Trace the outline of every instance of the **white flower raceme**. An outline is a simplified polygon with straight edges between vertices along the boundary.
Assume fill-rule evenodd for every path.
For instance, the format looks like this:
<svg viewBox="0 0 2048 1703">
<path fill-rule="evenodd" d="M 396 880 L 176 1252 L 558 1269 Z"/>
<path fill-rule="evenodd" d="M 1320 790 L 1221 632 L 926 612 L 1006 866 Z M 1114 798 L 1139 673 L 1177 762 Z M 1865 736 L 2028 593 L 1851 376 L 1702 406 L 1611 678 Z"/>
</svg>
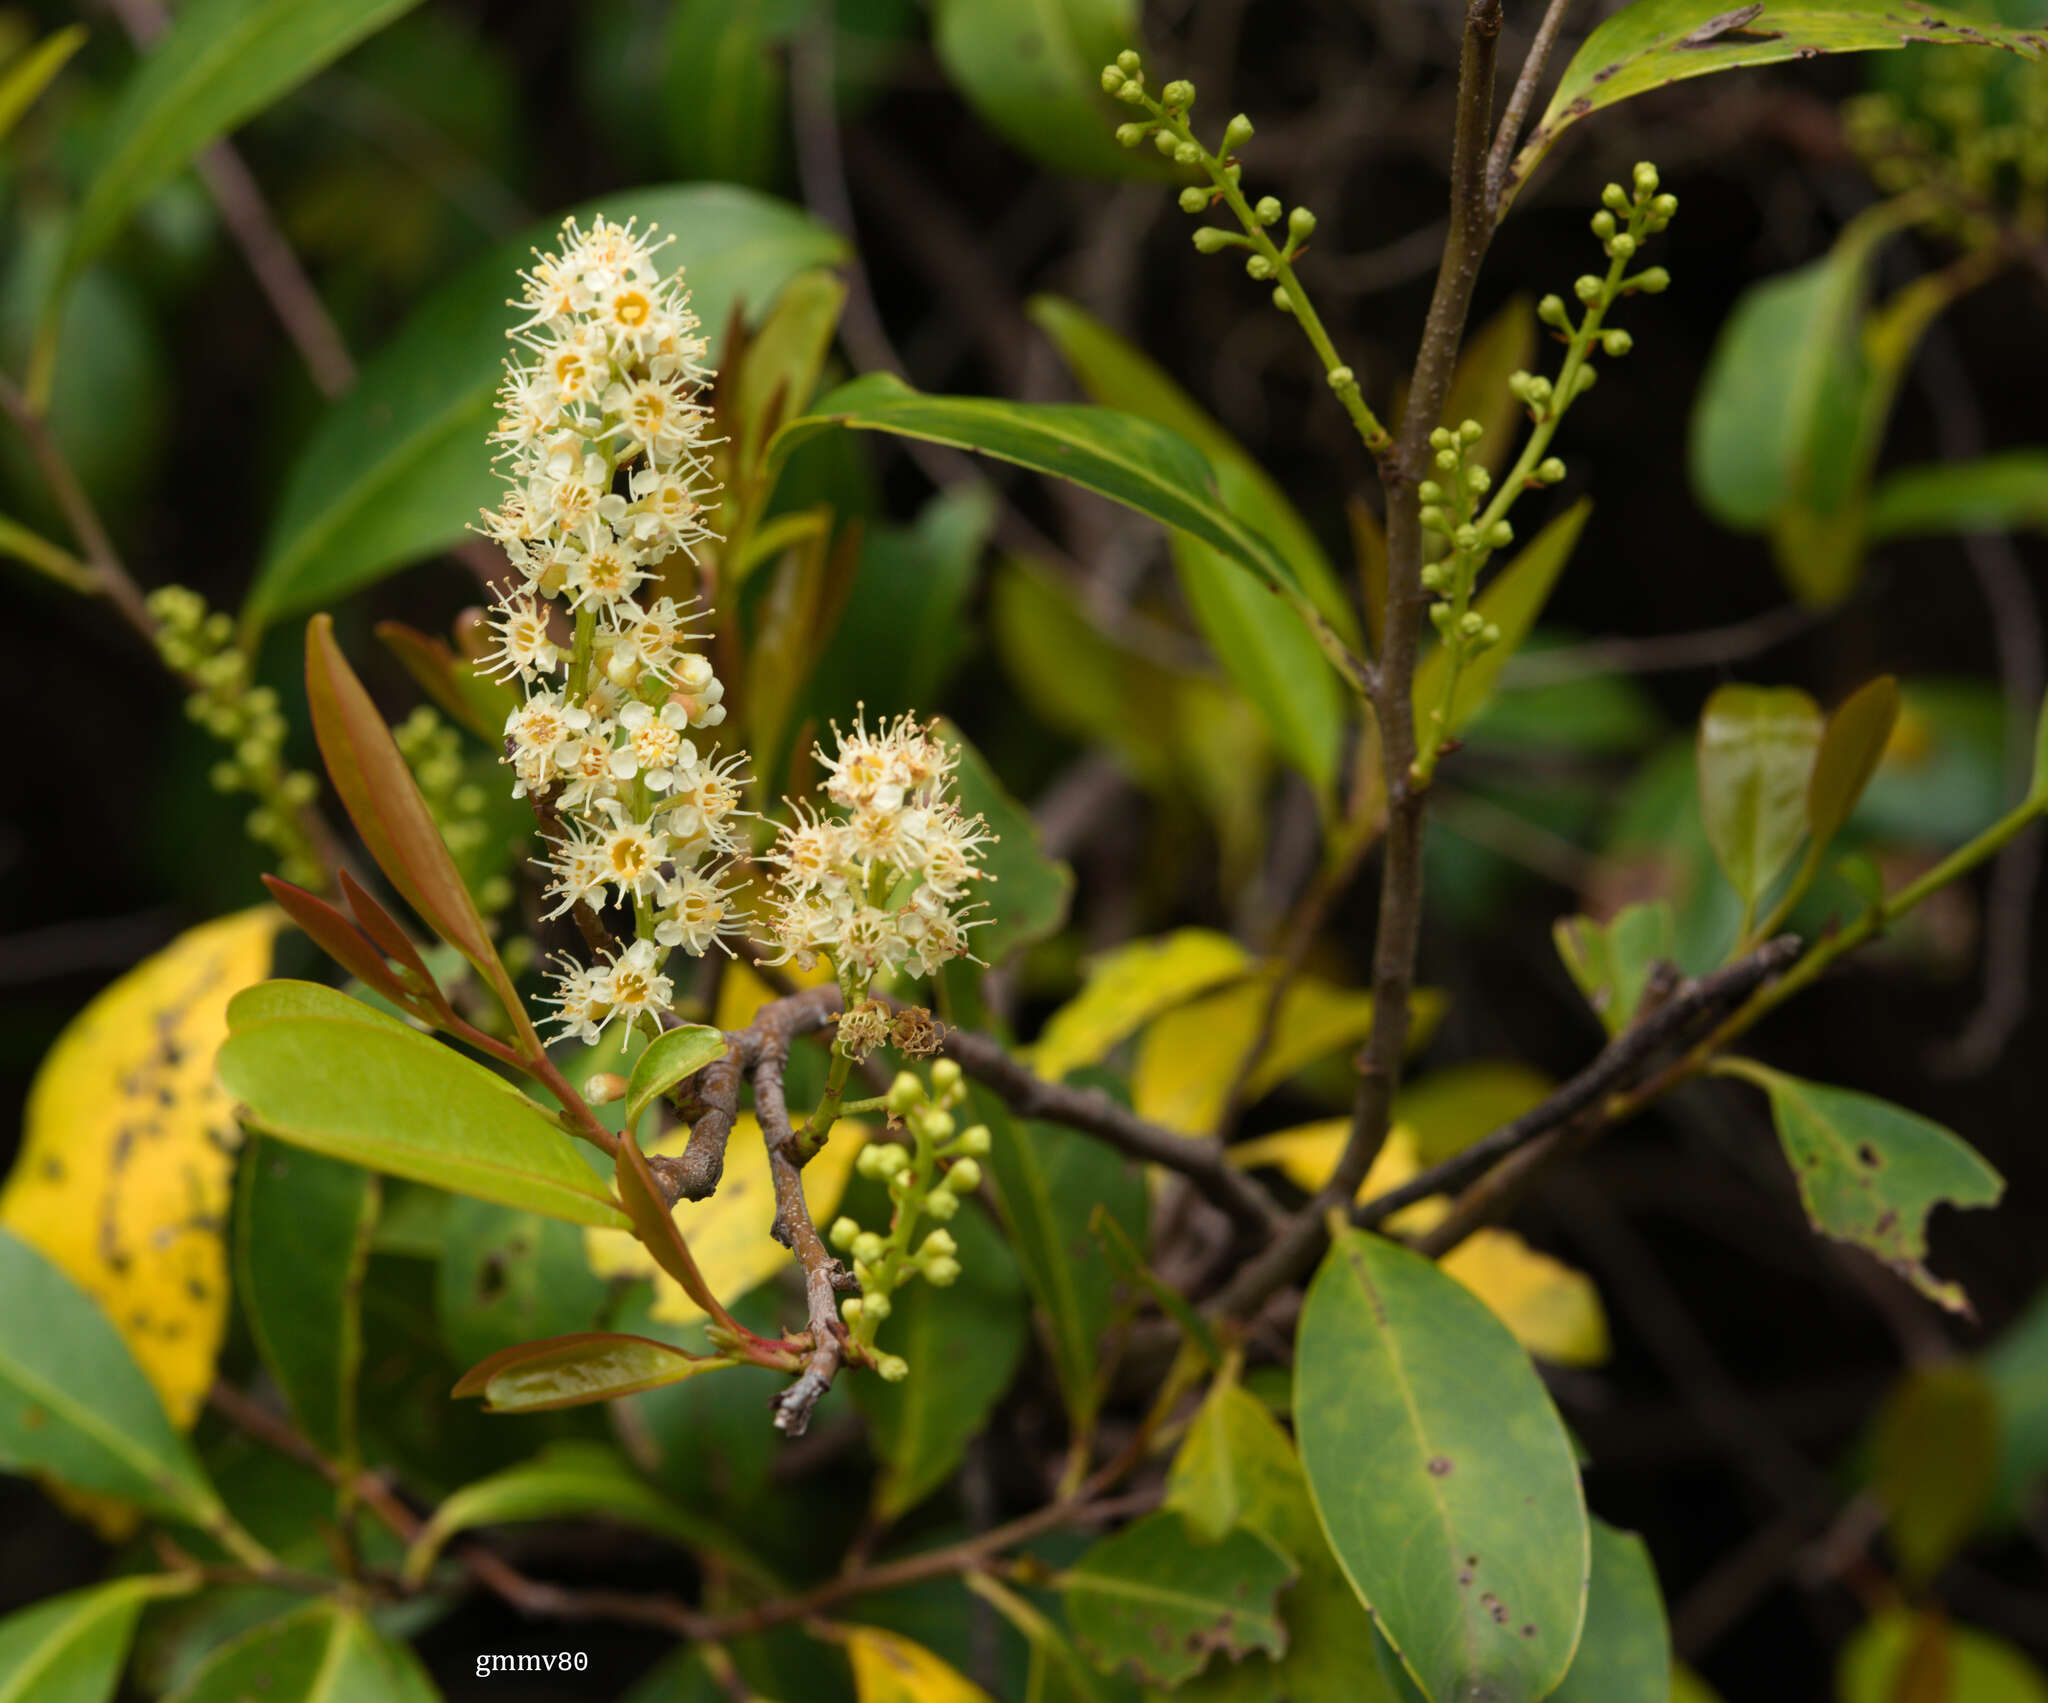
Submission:
<svg viewBox="0 0 2048 1703">
<path fill-rule="evenodd" d="M 968 956 L 968 931 L 984 922 L 965 899 L 973 883 L 988 878 L 978 860 L 991 835 L 980 817 L 967 817 L 950 795 L 954 752 L 908 715 L 870 730 L 860 718 L 850 734 L 834 728 L 837 751 L 816 750 L 828 777 L 825 792 L 842 816 L 798 808 L 763 861 L 777 869 L 773 928 L 784 957 L 808 965 L 824 952 L 842 976 L 851 973 L 862 985 L 883 969 L 929 976 L 954 957 Z"/>
<path fill-rule="evenodd" d="M 508 487 L 481 529 L 501 545 L 523 581 L 501 598 L 491 623 L 496 645 L 483 666 L 526 691 L 504 728 L 516 796 L 533 796 L 563 824 L 547 858 L 551 917 L 580 906 L 631 905 L 634 937 L 610 961 L 588 967 L 562 958 L 551 1000 L 566 1033 L 593 1040 L 615 1016 L 634 1024 L 667 1008 L 674 989 L 662 966 L 673 948 L 700 955 L 740 928 L 719 862 L 738 849 L 739 758 L 717 759 L 690 736 L 724 721 L 723 690 L 708 660 L 690 649 L 702 614 L 664 589 L 695 584 L 694 548 L 709 537 L 705 507 L 713 492 L 705 344 L 679 273 L 664 278 L 657 256 L 668 239 L 597 218 L 587 230 L 568 220 L 557 248 L 523 274 L 519 321 L 493 436 Z"/>
</svg>

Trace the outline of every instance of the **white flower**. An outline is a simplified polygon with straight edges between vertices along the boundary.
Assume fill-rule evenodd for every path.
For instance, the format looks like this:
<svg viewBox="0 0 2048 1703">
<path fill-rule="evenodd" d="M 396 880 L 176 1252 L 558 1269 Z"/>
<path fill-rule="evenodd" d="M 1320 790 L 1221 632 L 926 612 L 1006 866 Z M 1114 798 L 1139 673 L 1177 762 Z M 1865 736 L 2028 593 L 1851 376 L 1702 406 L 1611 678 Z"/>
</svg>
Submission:
<svg viewBox="0 0 2048 1703">
<path fill-rule="evenodd" d="M 608 611 L 628 601 L 646 577 L 638 556 L 601 519 L 586 520 L 566 556 L 565 588 L 571 595 L 571 603 L 579 610 L 587 603 Z"/>
<path fill-rule="evenodd" d="M 552 675 L 561 665 L 561 653 L 550 637 L 548 613 L 540 601 L 527 592 L 501 598 L 490 621 L 499 642 L 487 658 L 487 673 L 496 678 L 515 676 L 527 682 L 542 674 Z"/>
<path fill-rule="evenodd" d="M 714 875 L 700 870 L 685 870 L 663 886 L 660 897 L 664 913 L 655 930 L 656 941 L 702 956 L 726 934 L 740 932 L 741 920 L 734 915 L 731 896 Z"/>
<path fill-rule="evenodd" d="M 615 1016 L 626 1018 L 629 1026 L 642 1016 L 654 1016 L 668 1007 L 673 997 L 672 981 L 661 973 L 663 954 L 654 941 L 637 940 L 623 950 L 598 974 L 610 1008 L 603 1022 Z"/>
<path fill-rule="evenodd" d="M 627 817 L 615 799 L 606 801 L 612 822 L 599 832 L 603 869 L 621 901 L 643 894 L 651 896 L 657 884 L 660 865 L 668 859 L 667 834 Z"/>
<path fill-rule="evenodd" d="M 592 1044 L 600 1038 L 602 1024 L 611 1016 L 610 994 L 602 973 L 585 967 L 563 954 L 557 961 L 561 968 L 551 971 L 555 984 L 553 992 L 542 996 L 544 1002 L 558 1007 L 552 1021 L 559 1025 L 564 1037 Z"/>
<path fill-rule="evenodd" d="M 678 783 L 678 777 L 696 768 L 697 754 L 694 744 L 682 736 L 690 725 L 686 712 L 675 702 L 664 703 L 659 711 L 636 699 L 621 710 L 618 721 L 627 734 L 627 742 L 611 755 L 611 772 L 620 781 L 637 777 L 655 792 L 667 792 Z"/>
</svg>

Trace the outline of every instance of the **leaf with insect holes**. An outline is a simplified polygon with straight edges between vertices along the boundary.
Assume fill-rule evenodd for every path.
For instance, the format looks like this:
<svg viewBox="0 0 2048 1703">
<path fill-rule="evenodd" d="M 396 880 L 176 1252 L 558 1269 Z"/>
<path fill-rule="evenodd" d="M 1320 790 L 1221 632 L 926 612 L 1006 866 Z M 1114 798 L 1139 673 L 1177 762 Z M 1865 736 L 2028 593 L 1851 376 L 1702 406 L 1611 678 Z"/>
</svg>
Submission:
<svg viewBox="0 0 2048 1703">
<path fill-rule="evenodd" d="M 1817 1231 L 1867 1248 L 1942 1307 L 1966 1315 L 1971 1309 L 1960 1286 L 1936 1280 L 1925 1265 L 1927 1220 L 1936 1204 L 1989 1208 L 2003 1195 L 2004 1180 L 1976 1151 L 1942 1126 L 1873 1096 L 1806 1081 L 1743 1059 L 1728 1058 L 1716 1068 L 1754 1083 L 1768 1094 L 1774 1121 L 1810 1219 Z"/>
</svg>

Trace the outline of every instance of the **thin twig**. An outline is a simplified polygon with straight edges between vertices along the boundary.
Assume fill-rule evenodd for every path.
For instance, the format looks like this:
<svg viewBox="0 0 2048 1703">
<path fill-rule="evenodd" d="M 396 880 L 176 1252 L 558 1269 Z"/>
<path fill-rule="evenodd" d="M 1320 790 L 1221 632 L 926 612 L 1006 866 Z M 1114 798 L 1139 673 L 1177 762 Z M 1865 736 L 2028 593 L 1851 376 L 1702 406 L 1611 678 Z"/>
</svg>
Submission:
<svg viewBox="0 0 2048 1703">
<path fill-rule="evenodd" d="M 1545 68 L 1574 0 L 1551 0 L 1533 38 L 1502 117 L 1486 166 L 1486 192 L 1489 216 L 1496 218 L 1515 150 Z"/>
<path fill-rule="evenodd" d="M 1533 652 L 1525 650 L 1509 660 L 1501 671 L 1500 690 L 1507 691 L 1569 682 L 1592 675 L 1635 674 L 1721 667 L 1758 656 L 1818 625 L 1830 612 L 1805 605 L 1790 604 L 1726 626 L 1644 638 L 1608 638 Z"/>
</svg>

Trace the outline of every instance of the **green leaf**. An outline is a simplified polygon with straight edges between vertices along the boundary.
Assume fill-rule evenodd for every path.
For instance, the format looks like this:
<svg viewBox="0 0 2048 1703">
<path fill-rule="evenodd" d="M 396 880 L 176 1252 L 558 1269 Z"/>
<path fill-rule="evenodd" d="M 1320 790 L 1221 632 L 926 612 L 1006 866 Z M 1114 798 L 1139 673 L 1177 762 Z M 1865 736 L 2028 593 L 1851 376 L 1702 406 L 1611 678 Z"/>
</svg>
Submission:
<svg viewBox="0 0 2048 1703">
<path fill-rule="evenodd" d="M 0 1620 L 0 1703 L 104 1703 L 113 1696 L 140 1611 L 150 1601 L 187 1594 L 199 1587 L 197 1575 L 143 1574 L 109 1581 L 41 1600 Z"/>
<path fill-rule="evenodd" d="M 1835 709 L 1823 728 L 1810 779 L 1806 810 L 1810 838 L 1807 862 L 1816 869 L 1829 844 L 1846 824 L 1882 758 L 1897 722 L 1900 701 L 1897 681 L 1884 674 L 1866 683 Z"/>
<path fill-rule="evenodd" d="M 259 1696 L 266 1703 L 427 1703 L 439 1695 L 409 1649 L 386 1639 L 357 1610 L 326 1599 L 262 1626 L 220 1647 L 168 1703 L 244 1703 Z"/>
<path fill-rule="evenodd" d="M 507 1082 L 432 1040 L 367 1022 L 300 1016 L 251 1024 L 232 1033 L 217 1055 L 216 1073 L 224 1089 L 245 1106 L 245 1122 L 279 1138 L 373 1170 L 580 1224 L 624 1228 L 628 1219 L 552 1117 Z"/>
<path fill-rule="evenodd" d="M 1548 107 L 1511 166 L 1508 194 L 1524 181 L 1566 128 L 1590 113 L 1673 82 L 1733 68 L 1769 64 L 1827 53 L 1899 48 L 1915 41 L 1996 45 L 2038 59 L 2048 44 L 2041 32 L 1997 27 L 1975 10 L 1918 3 L 1895 11 L 1858 0 L 1768 0 L 1733 6 L 1726 0 L 1634 0 L 1594 29 L 1565 68 Z"/>
<path fill-rule="evenodd" d="M 105 1315 L 64 1273 L 10 1231 L 0 1227 L 0 1471 L 45 1471 L 66 1484 L 206 1526 L 220 1515 L 220 1504 L 187 1440 L 174 1430 L 155 1392 Z"/>
<path fill-rule="evenodd" d="M 137 207 L 211 143 L 285 95 L 359 41 L 409 10 L 416 0 L 197 0 L 182 9 L 130 78 L 105 122 L 101 155 L 72 226 L 63 263 L 43 308 L 43 339 L 54 329 L 68 283 L 108 246 Z"/>
<path fill-rule="evenodd" d="M 1281 1592 L 1298 1574 L 1292 1561 L 1250 1527 L 1238 1527 L 1219 1543 L 1201 1544 L 1180 1514 L 1162 1510 L 1093 1545 L 1059 1580 L 1076 1643 L 1104 1673 L 1125 1673 L 1145 1683 L 1170 1688 L 1197 1674 L 1219 1650 L 1235 1660 L 1255 1650 L 1277 1657 L 1285 1652 L 1288 1637 L 1276 1605 Z"/>
<path fill-rule="evenodd" d="M 415 1539 L 405 1557 L 403 1577 L 412 1588 L 423 1584 L 442 1549 L 457 1533 L 480 1527 L 577 1518 L 600 1518 L 669 1539 L 686 1548 L 737 1561 L 759 1580 L 763 1570 L 725 1532 L 679 1505 L 644 1480 L 608 1445 L 573 1439 L 551 1444 L 524 1463 L 467 1485 L 443 1502 Z"/>
<path fill-rule="evenodd" d="M 1009 794 L 981 754 L 950 721 L 942 719 L 936 725 L 937 736 L 957 751 L 955 778 L 962 808 L 970 816 L 980 815 L 995 836 L 983 863 L 992 881 L 984 891 L 992 922 L 972 934 L 973 950 L 990 965 L 999 966 L 1019 950 L 1055 935 L 1065 922 L 1074 887 L 1072 866 L 1046 857 L 1040 848 L 1038 827 L 1030 812 Z"/>
<path fill-rule="evenodd" d="M 522 1344 L 499 1351 L 469 1369 L 450 1392 L 457 1397 L 482 1397 L 489 1413 L 536 1412 L 594 1403 L 639 1393 L 735 1364 L 720 1356 L 696 1355 L 653 1339 L 615 1333 L 585 1332 Z"/>
<path fill-rule="evenodd" d="M 1218 1378 L 1190 1425 L 1169 1469 L 1164 1507 L 1181 1513 L 1200 1542 L 1215 1543 L 1240 1523 L 1250 1523 L 1285 1550 L 1285 1540 L 1259 1523 L 1253 1512 L 1274 1509 L 1303 1484 L 1301 1470 L 1292 1449 L 1264 1405 L 1233 1378 Z"/>
<path fill-rule="evenodd" d="M 1918 1588 L 1929 1582 L 1975 1532 L 1989 1508 L 2000 1470 L 1998 1393 L 1983 1371 L 1966 1363 L 1926 1365 L 1911 1370 L 1889 1394 L 1876 1422 L 1871 1449 L 1872 1486 L 1888 1515 L 1888 1541 L 1907 1585 Z"/>
<path fill-rule="evenodd" d="M 1238 978 L 1250 969 L 1253 961 L 1237 941 L 1214 931 L 1188 928 L 1160 937 L 1131 941 L 1089 961 L 1082 991 L 1051 1015 L 1027 1056 L 1035 1071 L 1053 1081 L 1080 1067 L 1099 1062 L 1122 1040 L 1156 1016 L 1224 982 Z"/>
<path fill-rule="evenodd" d="M 761 5 L 733 6 L 729 0 L 680 0 L 669 21 L 661 93 L 670 165 L 683 177 L 766 187 L 776 176 L 786 132 L 784 58 Z"/>
<path fill-rule="evenodd" d="M 634 1065 L 628 1086 L 626 1116 L 628 1127 L 636 1126 L 648 1107 L 687 1077 L 725 1055 L 728 1048 L 722 1031 L 705 1025 L 685 1024 L 665 1032 L 643 1050 Z"/>
<path fill-rule="evenodd" d="M 2031 1306 L 1999 1338 L 1979 1362 L 1996 1398 L 1999 1460 L 1989 1517 L 2000 1526 L 2011 1526 L 2048 1478 L 2048 1288 L 2038 1292 Z"/>
<path fill-rule="evenodd" d="M 360 1290 L 379 1206 L 378 1178 L 355 1165 L 260 1137 L 247 1142 L 240 1160 L 234 1226 L 235 1288 L 261 1357 L 306 1435 L 330 1456 L 350 1460 L 355 1456 L 356 1380 L 361 1362 Z"/>
<path fill-rule="evenodd" d="M 286 978 L 272 978 L 244 989 L 229 1000 L 226 1010 L 230 1033 L 265 1021 L 299 1017 L 327 1018 L 365 1023 L 408 1035 L 420 1032 L 399 1017 L 328 985 Z"/>
<path fill-rule="evenodd" d="M 1133 0 L 937 0 L 932 28 L 934 48 L 949 78 L 985 121 L 1016 146 L 1056 170 L 1100 176 L 1125 176 L 1158 169 L 1136 152 L 1117 145 L 1113 132 L 1127 112 L 1101 92 L 1101 68 L 1137 42 L 1138 8 Z"/>
<path fill-rule="evenodd" d="M 734 439 L 733 456 L 744 477 L 751 478 L 774 432 L 784 420 L 803 412 L 811 401 L 847 295 L 846 283 L 827 270 L 801 272 L 786 285 L 756 335 L 747 339 L 738 361 L 729 416 Z M 726 0 L 712 0 L 724 10 Z"/>
<path fill-rule="evenodd" d="M 1661 1592 L 1650 1556 L 1642 1538 L 1591 1520 L 1591 1573 L 1584 1629 L 1577 1652 L 1561 1686 L 1552 1695 L 1553 1703 L 1669 1703 L 1672 1693 L 1672 1646 Z"/>
<path fill-rule="evenodd" d="M 1808 788 L 1822 734 L 1822 716 L 1815 702 L 1798 688 L 1718 687 L 1703 708 L 1696 742 L 1701 819 L 1717 862 L 1742 901 L 1746 918 L 1792 857 L 1806 833 Z"/>
<path fill-rule="evenodd" d="M 1294 1411 L 1302 1460 L 1323 1530 L 1350 1581 L 1427 1695 L 1533 1703 L 1560 1684 L 1578 1644 L 1585 1608 L 1590 1536 L 1570 1439 L 1525 1353 L 1482 1301 L 1429 1261 L 1388 1240 L 1349 1231 L 1333 1246 L 1308 1290 L 1297 1334 Z"/>
<path fill-rule="evenodd" d="M 1105 1375 L 1100 1343 L 1116 1312 L 1116 1275 L 1089 1228 L 1098 1206 L 1117 1221 L 1135 1244 L 1144 1240 L 1148 1205 L 1143 1173 L 1101 1142 L 1053 1123 L 1019 1123 L 985 1090 L 972 1094 L 973 1119 L 989 1126 L 993 1144 L 987 1161 L 1004 1223 L 1021 1272 L 1044 1321 L 1047 1348 L 1075 1435 L 1091 1435 Z"/>
<path fill-rule="evenodd" d="M 1991 455 L 1974 461 L 1902 468 L 1880 480 L 1872 495 L 1866 523 L 1871 540 L 1950 533 L 2009 532 L 2029 528 L 2048 528 L 2048 450 L 2032 448 Z"/>
<path fill-rule="evenodd" d="M 1180 530 L 1246 570 L 1271 591 L 1285 598 L 1312 630 L 1328 633 L 1327 624 L 1302 592 L 1291 568 L 1269 540 L 1242 522 L 1224 505 L 1208 462 L 1182 436 L 1137 416 L 1097 407 L 1020 403 L 974 397 L 924 396 L 888 373 L 873 373 L 842 386 L 819 401 L 811 413 L 785 425 L 770 449 L 771 463 L 831 426 L 881 431 L 982 453 L 1064 479 Z"/>
<path fill-rule="evenodd" d="M 1674 917 L 1669 903 L 1661 900 L 1627 905 L 1604 925 L 1583 914 L 1561 919 L 1554 925 L 1553 936 L 1560 958 L 1610 1035 L 1620 1035 L 1632 1022 L 1656 963 L 1672 959 L 1675 941 Z"/>
<path fill-rule="evenodd" d="M 452 1200 L 442 1225 L 436 1288 L 436 1317 L 443 1340 L 457 1365 L 471 1365 L 501 1350 L 539 1338 L 564 1336 L 594 1328 L 605 1308 L 610 1286 L 590 1269 L 581 1229 L 531 1211 L 515 1211 L 487 1201 L 459 1197 Z"/>
<path fill-rule="evenodd" d="M 539 222 L 470 264 L 417 310 L 400 333 L 365 364 L 355 387 L 325 414 L 292 465 L 242 618 L 251 627 L 332 601 L 405 565 L 460 543 L 480 510 L 496 503 L 500 490 L 486 440 L 494 422 L 512 312 L 505 303 L 534 248 L 553 244 L 562 219 Z M 575 209 L 575 215 L 656 224 L 676 239 L 660 253 L 664 269 L 685 268 L 694 310 L 714 338 L 741 303 L 758 313 L 790 278 L 809 267 L 836 264 L 845 254 L 843 239 L 791 206 L 731 185 L 700 184 L 624 190 Z"/>
<path fill-rule="evenodd" d="M 1526 639 L 1572 553 L 1591 511 L 1590 499 L 1582 499 L 1551 522 L 1497 574 L 1473 602 L 1472 608 L 1500 630 L 1501 641 L 1467 660 L 1461 668 L 1446 722 L 1446 733 L 1454 736 L 1478 713 L 1492 695 L 1504 665 Z M 1441 645 L 1433 647 L 1419 662 L 1413 680 L 1413 702 L 1418 720 L 1434 715 L 1442 701 L 1447 656 Z"/>
<path fill-rule="evenodd" d="M 72 24 L 47 36 L 0 75 L 0 139 L 4 139 L 88 38 L 84 25 Z"/>
<path fill-rule="evenodd" d="M 1843 1648 L 1837 1664 L 1835 1696 L 1839 1703 L 1902 1703 L 1925 1696 L 1947 1703 L 2048 1703 L 2048 1680 L 2018 1647 L 2000 1638 L 1949 1621 L 1943 1612 L 1893 1609 L 1866 1623 Z M 1937 1690 L 1914 1685 L 1915 1677 L 1936 1675 Z"/>
<path fill-rule="evenodd" d="M 855 1400 L 868 1420 L 872 1449 L 880 1469 L 875 1489 L 874 1516 L 889 1522 L 914 1507 L 952 1475 L 1015 1374 L 1026 1343 L 1027 1321 L 1017 1264 L 985 1215 L 971 1209 L 961 1211 L 949 1226 L 959 1245 L 960 1278 L 943 1289 L 918 1280 L 897 1293 L 892 1314 L 880 1333 L 880 1347 L 909 1361 L 909 1376 L 894 1384 L 863 1376 L 852 1385 Z"/>
<path fill-rule="evenodd" d="M 1968 1313 L 1969 1305 L 1959 1285 L 1937 1281 L 1924 1265 L 1926 1221 L 1934 1206 L 1945 1202 L 1966 1208 L 1995 1205 L 2004 1190 L 2003 1179 L 1976 1151 L 1940 1125 L 1869 1095 L 1809 1082 L 1740 1058 L 1722 1059 L 1717 1069 L 1753 1082 L 1768 1094 L 1776 1127 L 1813 1226 L 1822 1233 L 1864 1247 L 1895 1269 L 1925 1295 L 1950 1311 Z"/>
</svg>

